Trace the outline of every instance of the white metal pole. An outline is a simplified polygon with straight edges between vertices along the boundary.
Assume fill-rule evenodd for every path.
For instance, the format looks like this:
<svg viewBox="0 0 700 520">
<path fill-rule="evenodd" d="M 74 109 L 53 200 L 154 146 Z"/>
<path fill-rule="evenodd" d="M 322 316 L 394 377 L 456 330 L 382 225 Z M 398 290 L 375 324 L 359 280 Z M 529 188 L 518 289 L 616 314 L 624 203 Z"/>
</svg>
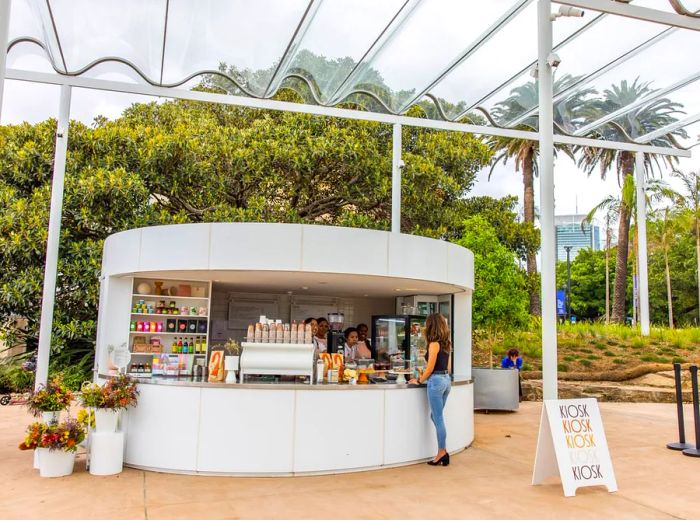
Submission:
<svg viewBox="0 0 700 520">
<path fill-rule="evenodd" d="M 1 119 L 6 68 L 7 49 L 9 38 L 9 27 L 11 8 L 11 0 L 0 0 L 0 121 Z"/>
<path fill-rule="evenodd" d="M 543 399 L 557 399 L 557 334 L 556 311 L 556 271 L 554 209 L 554 195 L 553 164 L 554 160 L 553 129 L 553 89 L 552 68 L 547 62 L 552 50 L 551 0 L 538 0 L 538 72 L 539 94 L 539 150 L 541 253 L 542 347 Z"/>
<path fill-rule="evenodd" d="M 401 174 L 402 162 L 401 158 L 402 148 L 402 128 L 401 124 L 393 124 L 392 169 L 392 199 L 391 222 L 391 231 L 397 233 L 401 233 Z"/>
<path fill-rule="evenodd" d="M 638 285 L 639 320 L 641 325 L 641 334 L 648 337 L 650 333 L 649 302 L 648 281 L 647 245 L 646 214 L 645 175 L 644 155 L 636 152 L 635 157 L 636 191 L 637 213 L 638 247 L 638 274 L 639 278 Z"/>
<path fill-rule="evenodd" d="M 72 87 L 63 85 L 60 92 L 59 115 L 56 133 L 56 140 L 54 166 L 51 194 L 50 210 L 45 268 L 38 348 L 35 388 L 46 383 L 48 378 L 48 369 L 51 345 L 54 306 L 61 223 L 67 148 Z"/>
</svg>

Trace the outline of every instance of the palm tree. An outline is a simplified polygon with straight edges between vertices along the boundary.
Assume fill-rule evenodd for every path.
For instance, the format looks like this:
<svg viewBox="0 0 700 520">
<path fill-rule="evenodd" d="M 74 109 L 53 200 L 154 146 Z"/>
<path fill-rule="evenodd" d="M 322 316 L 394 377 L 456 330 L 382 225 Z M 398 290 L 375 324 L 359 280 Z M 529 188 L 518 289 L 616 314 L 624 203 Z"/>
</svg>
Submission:
<svg viewBox="0 0 700 520">
<path fill-rule="evenodd" d="M 677 120 L 676 114 L 681 114 L 682 105 L 665 98 L 653 100 L 602 126 L 594 131 L 595 138 L 618 141 L 628 141 L 663 127 Z M 627 267 L 629 243 L 630 219 L 634 209 L 623 194 L 620 200 L 618 227 L 618 244 L 616 261 L 612 321 L 620 323 L 625 321 Z M 653 90 L 648 82 L 641 82 L 637 79 L 631 83 L 624 80 L 618 85 L 614 85 L 604 91 L 601 99 L 591 103 L 587 103 L 583 110 L 589 113 L 585 116 L 591 121 L 597 120 L 605 115 L 627 106 L 643 97 L 653 97 Z M 618 183 L 624 193 L 625 188 L 622 179 L 634 172 L 635 157 L 634 152 L 596 148 L 579 147 L 576 151 L 582 152 L 577 163 L 589 175 L 598 169 L 603 179 L 613 166 L 617 169 Z M 675 136 L 685 136 L 685 130 L 679 129 L 651 141 L 651 144 L 659 146 L 678 146 Z M 660 164 L 657 155 L 644 154 L 645 171 L 653 173 Z M 671 166 L 677 161 L 674 157 L 664 155 L 663 159 Z"/>
<path fill-rule="evenodd" d="M 589 212 L 581 224 L 582 228 L 586 224 L 590 225 L 595 215 L 602 212 L 605 216 L 606 226 L 606 324 L 609 324 L 609 271 L 610 223 L 623 218 L 627 218 L 633 221 L 637 219 L 634 213 L 630 214 L 629 209 L 636 207 L 636 187 L 633 175 L 629 174 L 623 177 L 621 196 L 608 195 L 593 208 Z M 646 182 L 645 191 L 646 201 L 650 208 L 655 204 L 665 199 L 676 200 L 677 194 L 661 179 L 651 179 Z M 636 223 L 629 223 L 628 229 L 634 229 L 635 234 L 637 229 Z M 618 273 L 616 268 L 615 288 L 618 284 Z M 624 287 L 626 292 L 626 279 L 627 273 L 625 269 Z M 668 297 L 670 306 L 670 281 L 668 287 Z M 618 236 L 618 252 L 621 245 Z M 625 241 L 629 242 L 629 235 Z"/>
<path fill-rule="evenodd" d="M 510 159 L 514 159 L 516 172 L 522 172 L 524 190 L 523 195 L 524 222 L 535 226 L 534 178 L 537 174 L 538 141 L 492 136 L 487 141 L 495 155 L 489 175 L 489 180 L 496 165 L 501 162 L 505 163 Z M 495 104 L 492 114 L 500 124 L 506 124 L 538 106 L 538 84 L 532 81 L 511 90 L 508 98 Z M 566 100 L 556 104 L 554 109 L 555 125 L 561 128 L 569 128 L 577 122 L 584 119 L 587 98 L 596 92 L 592 89 L 581 89 Z M 526 252 L 526 261 L 530 301 L 530 314 L 541 315 L 541 305 L 538 286 L 535 282 L 537 273 L 536 250 Z M 554 82 L 554 93 L 561 92 L 578 81 L 581 77 L 576 77 L 566 74 Z M 537 131 L 538 115 L 531 115 L 514 127 L 520 130 Z M 556 146 L 562 151 L 573 158 L 572 152 L 568 146 Z"/>
<path fill-rule="evenodd" d="M 694 221 L 694 230 L 696 245 L 696 257 L 698 290 L 698 311 L 700 314 L 700 175 L 696 172 L 683 173 L 679 171 L 675 171 L 671 174 L 681 180 L 685 191 L 682 198 L 683 203 L 691 210 Z"/>
</svg>

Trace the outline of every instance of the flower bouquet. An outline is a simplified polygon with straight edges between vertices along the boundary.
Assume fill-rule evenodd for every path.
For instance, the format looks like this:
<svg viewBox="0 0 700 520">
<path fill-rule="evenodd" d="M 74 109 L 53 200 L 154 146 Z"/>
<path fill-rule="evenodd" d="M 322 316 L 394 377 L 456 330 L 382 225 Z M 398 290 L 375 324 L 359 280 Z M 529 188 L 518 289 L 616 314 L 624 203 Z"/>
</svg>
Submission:
<svg viewBox="0 0 700 520">
<path fill-rule="evenodd" d="M 85 438 L 85 428 L 75 420 L 70 418 L 60 424 L 49 424 L 38 422 L 32 423 L 27 429 L 24 441 L 18 446 L 22 450 L 28 450 L 35 449 L 40 453 L 39 462 L 40 476 L 45 477 L 54 477 L 70 475 L 73 471 L 76 450 L 78 446 Z"/>
<path fill-rule="evenodd" d="M 29 411 L 35 416 L 43 415 L 45 421 L 51 423 L 57 423 L 61 412 L 69 407 L 73 399 L 73 393 L 64 384 L 60 377 L 55 377 L 37 390 L 31 392 L 27 404 Z"/>
<path fill-rule="evenodd" d="M 118 412 L 130 406 L 136 405 L 138 393 L 135 381 L 126 374 L 120 374 L 107 381 L 104 386 L 93 383 L 84 383 L 81 389 L 81 403 L 90 410 L 94 409 L 94 420 L 97 432 L 115 432 L 119 416 Z"/>
</svg>

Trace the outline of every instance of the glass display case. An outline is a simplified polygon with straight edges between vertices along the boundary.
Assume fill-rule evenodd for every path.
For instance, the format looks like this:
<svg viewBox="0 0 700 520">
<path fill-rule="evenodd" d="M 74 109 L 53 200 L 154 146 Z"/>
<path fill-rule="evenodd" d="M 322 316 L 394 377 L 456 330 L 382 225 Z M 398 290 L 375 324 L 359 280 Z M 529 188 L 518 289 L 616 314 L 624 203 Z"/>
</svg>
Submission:
<svg viewBox="0 0 700 520">
<path fill-rule="evenodd" d="M 426 349 L 423 333 L 426 317 L 414 315 L 381 315 L 372 317 L 371 334 L 372 343 L 379 361 L 388 356 L 389 360 L 393 362 L 400 360 L 404 361 L 405 368 L 409 368 L 409 363 L 420 368 L 425 364 L 424 357 Z"/>
</svg>

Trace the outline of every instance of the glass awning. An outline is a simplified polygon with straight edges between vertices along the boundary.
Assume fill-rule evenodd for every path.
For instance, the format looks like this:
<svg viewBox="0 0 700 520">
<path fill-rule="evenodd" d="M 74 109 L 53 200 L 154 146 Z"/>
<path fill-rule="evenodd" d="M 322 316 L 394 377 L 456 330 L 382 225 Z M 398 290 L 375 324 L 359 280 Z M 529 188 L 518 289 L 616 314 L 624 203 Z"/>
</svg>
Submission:
<svg viewBox="0 0 700 520">
<path fill-rule="evenodd" d="M 460 0 L 116 0 L 12 0 L 8 67 L 189 89 L 202 81 L 232 94 L 268 99 L 286 87 L 298 91 L 306 102 L 326 106 L 358 106 L 370 111 L 402 115 L 418 105 L 428 118 L 537 131 L 538 95 L 536 80 L 537 38 L 536 0 L 490 0 L 476 3 Z M 554 49 L 561 61 L 555 72 L 554 99 L 556 133 L 567 135 L 681 147 L 697 144 L 700 119 L 700 31 L 590 11 L 583 17 L 559 17 L 553 24 Z M 700 10 L 700 0 L 634 0 L 627 3 L 694 18 Z"/>
</svg>

